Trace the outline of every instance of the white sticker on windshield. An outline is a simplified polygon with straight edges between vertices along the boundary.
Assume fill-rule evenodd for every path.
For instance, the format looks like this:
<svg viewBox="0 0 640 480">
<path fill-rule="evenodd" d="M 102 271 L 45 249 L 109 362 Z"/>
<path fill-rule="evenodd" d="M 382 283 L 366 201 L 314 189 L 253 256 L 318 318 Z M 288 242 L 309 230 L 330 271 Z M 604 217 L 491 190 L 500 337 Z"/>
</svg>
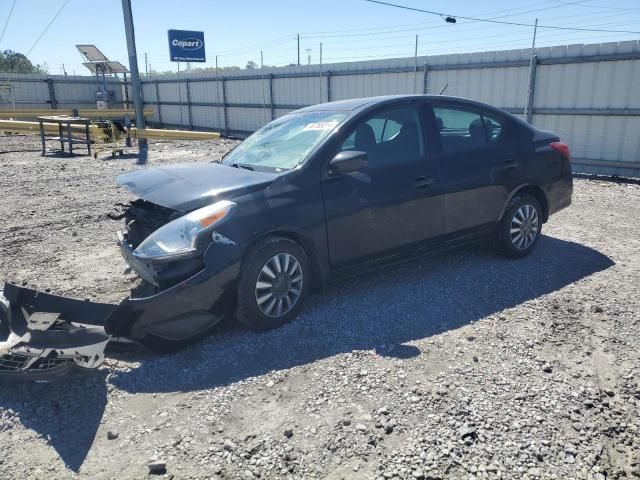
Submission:
<svg viewBox="0 0 640 480">
<path fill-rule="evenodd" d="M 316 122 L 310 123 L 304 127 L 303 131 L 316 130 L 330 130 L 336 127 L 338 123 L 337 121 L 328 121 L 324 122 Z"/>
</svg>

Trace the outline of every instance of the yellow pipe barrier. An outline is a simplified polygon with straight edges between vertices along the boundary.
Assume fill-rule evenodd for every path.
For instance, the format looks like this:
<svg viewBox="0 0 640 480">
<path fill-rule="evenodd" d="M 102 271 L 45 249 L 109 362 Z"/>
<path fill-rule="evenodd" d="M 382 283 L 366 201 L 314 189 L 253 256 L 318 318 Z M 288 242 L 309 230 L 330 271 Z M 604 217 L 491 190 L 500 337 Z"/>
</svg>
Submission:
<svg viewBox="0 0 640 480">
<path fill-rule="evenodd" d="M 133 137 L 142 137 L 150 139 L 172 139 L 195 140 L 213 140 L 219 138 L 220 134 L 216 132 L 205 132 L 181 130 L 149 129 L 145 129 L 137 131 L 135 127 L 130 129 L 130 135 Z M 29 134 L 40 134 L 39 122 L 8 120 L 0 120 L 0 132 L 7 132 Z M 59 135 L 58 124 L 44 122 L 43 126 L 46 135 Z M 90 133 L 94 139 L 105 135 L 102 129 L 97 125 L 89 125 Z M 84 134 L 85 125 L 73 124 L 71 126 L 74 133 Z"/>
<path fill-rule="evenodd" d="M 40 130 L 39 123 L 37 122 L 12 120 L 0 120 L 0 131 L 16 133 L 28 133 L 39 134 Z M 59 129 L 58 124 L 44 122 L 43 126 L 46 134 L 59 134 Z M 76 124 L 72 124 L 72 130 L 75 130 L 84 132 L 84 125 Z M 100 127 L 96 125 L 90 125 L 89 127 L 92 132 Z"/>
<path fill-rule="evenodd" d="M 149 139 L 172 139 L 195 140 L 212 140 L 220 137 L 220 133 L 216 132 L 206 132 L 196 131 L 176 130 L 154 129 L 145 129 L 137 131 L 135 128 L 131 128 L 131 136 L 143 137 Z"/>
<path fill-rule="evenodd" d="M 11 110 L 0 110 L 0 118 L 34 118 L 42 116 L 57 115 L 63 115 L 72 116 L 72 109 L 13 109 Z M 132 120 L 135 116 L 135 111 L 132 109 L 79 109 L 78 113 L 80 117 L 109 119 L 116 118 L 124 118 L 125 115 L 129 115 Z M 145 108 L 144 113 L 145 117 L 152 117 L 154 114 L 154 108 Z"/>
</svg>

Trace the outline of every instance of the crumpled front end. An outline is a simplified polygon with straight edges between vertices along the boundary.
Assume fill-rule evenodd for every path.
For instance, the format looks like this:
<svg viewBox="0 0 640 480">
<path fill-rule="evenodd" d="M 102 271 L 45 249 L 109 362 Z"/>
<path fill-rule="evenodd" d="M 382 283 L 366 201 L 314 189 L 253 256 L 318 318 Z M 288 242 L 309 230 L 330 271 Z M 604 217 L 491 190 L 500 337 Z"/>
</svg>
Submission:
<svg viewBox="0 0 640 480">
<path fill-rule="evenodd" d="M 116 305 L 111 305 L 75 300 L 39 292 L 12 284 L 6 283 L 0 293 L 0 378 L 7 378 L 15 380 L 24 379 L 36 381 L 48 381 L 66 374 L 75 369 L 91 369 L 99 367 L 104 362 L 104 351 L 110 338 L 101 326 Z"/>
</svg>

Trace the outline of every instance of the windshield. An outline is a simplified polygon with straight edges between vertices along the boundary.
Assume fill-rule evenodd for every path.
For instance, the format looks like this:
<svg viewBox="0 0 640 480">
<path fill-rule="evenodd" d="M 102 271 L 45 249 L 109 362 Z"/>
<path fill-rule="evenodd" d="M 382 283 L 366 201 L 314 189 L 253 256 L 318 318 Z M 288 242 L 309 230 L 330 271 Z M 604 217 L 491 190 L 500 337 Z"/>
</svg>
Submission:
<svg viewBox="0 0 640 480">
<path fill-rule="evenodd" d="M 304 161 L 312 150 L 324 140 L 347 116 L 346 112 L 315 111 L 317 112 L 297 113 L 286 115 L 271 122 L 253 134 L 240 144 L 223 159 L 223 164 L 248 168 L 253 167 L 280 170 L 293 168 Z"/>
</svg>

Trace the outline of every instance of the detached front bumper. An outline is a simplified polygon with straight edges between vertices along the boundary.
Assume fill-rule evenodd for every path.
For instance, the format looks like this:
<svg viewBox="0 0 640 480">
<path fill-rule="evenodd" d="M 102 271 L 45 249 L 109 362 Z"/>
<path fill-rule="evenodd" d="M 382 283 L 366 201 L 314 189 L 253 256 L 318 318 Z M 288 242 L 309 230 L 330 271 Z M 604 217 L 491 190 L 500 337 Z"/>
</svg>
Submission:
<svg viewBox="0 0 640 480">
<path fill-rule="evenodd" d="M 0 377 L 44 381 L 63 375 L 76 368 L 85 369 L 97 368 L 104 362 L 104 350 L 110 338 L 100 324 L 116 306 L 75 300 L 39 292 L 7 283 L 0 292 L 0 340 L 6 339 L 0 342 Z M 93 320 L 94 315 L 106 317 L 96 318 L 93 326 L 81 325 L 80 318 L 87 318 Z M 65 312 L 65 316 L 55 312 Z"/>
<path fill-rule="evenodd" d="M 142 287 L 133 290 L 131 296 L 116 305 L 77 300 L 45 293 L 8 283 L 0 291 L 0 377 L 23 378 L 45 381 L 66 373 L 75 368 L 87 369 L 99 367 L 103 362 L 106 345 L 112 339 L 124 339 L 143 344 L 155 350 L 170 350 L 200 335 L 220 322 L 234 304 L 234 285 L 240 269 L 240 248 L 219 235 L 205 253 L 199 271 L 163 289 L 152 281 L 159 277 L 153 268 L 132 262 L 131 253 L 120 239 L 120 246 L 126 259 L 144 280 Z"/>
</svg>

